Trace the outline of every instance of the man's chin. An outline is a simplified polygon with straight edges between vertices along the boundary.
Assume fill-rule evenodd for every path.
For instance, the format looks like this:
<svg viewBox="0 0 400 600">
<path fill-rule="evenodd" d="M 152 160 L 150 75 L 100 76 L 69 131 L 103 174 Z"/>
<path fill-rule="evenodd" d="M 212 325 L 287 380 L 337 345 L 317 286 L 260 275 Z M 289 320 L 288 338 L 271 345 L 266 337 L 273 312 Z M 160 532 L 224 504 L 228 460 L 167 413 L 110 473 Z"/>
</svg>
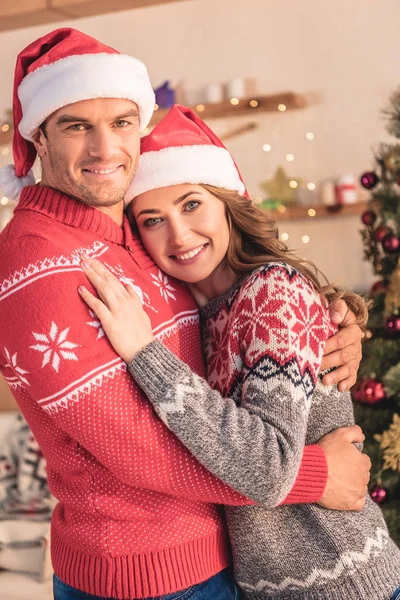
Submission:
<svg viewBox="0 0 400 600">
<path fill-rule="evenodd" d="M 83 186 L 79 186 L 79 190 L 77 193 L 77 197 L 84 203 L 91 206 L 96 207 L 96 206 L 107 207 L 116 205 L 123 201 L 127 190 L 128 185 L 111 187 L 108 185 L 103 184 L 95 187 L 85 185 Z"/>
</svg>

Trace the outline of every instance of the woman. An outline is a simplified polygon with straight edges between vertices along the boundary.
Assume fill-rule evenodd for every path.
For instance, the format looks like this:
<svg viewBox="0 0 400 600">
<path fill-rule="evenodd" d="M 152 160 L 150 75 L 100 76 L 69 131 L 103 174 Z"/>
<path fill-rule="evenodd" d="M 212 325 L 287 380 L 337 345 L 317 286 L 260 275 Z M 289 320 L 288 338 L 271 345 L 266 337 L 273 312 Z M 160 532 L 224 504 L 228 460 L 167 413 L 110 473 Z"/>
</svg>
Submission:
<svg viewBox="0 0 400 600">
<path fill-rule="evenodd" d="M 140 162 L 130 193 L 132 215 L 147 251 L 164 272 L 187 283 L 201 309 L 205 353 L 210 387 L 153 337 L 149 321 L 135 296 L 94 261 L 82 266 L 105 303 L 80 287 L 81 296 L 97 314 L 108 337 L 164 422 L 202 463 L 213 472 L 224 470 L 224 480 L 247 496 L 262 501 L 260 505 L 240 508 L 225 507 L 233 551 L 235 576 L 246 598 L 348 599 L 373 598 L 377 600 L 390 599 L 399 583 L 400 553 L 390 538 L 379 508 L 368 498 L 361 512 L 335 512 L 316 505 L 280 505 L 291 488 L 299 468 L 304 445 L 312 443 L 333 429 L 354 423 L 350 395 L 322 387 L 319 372 L 324 344 L 333 331 L 326 308 L 328 296 L 312 267 L 291 254 L 277 238 L 275 224 L 248 201 L 240 175 L 229 154 L 212 132 L 188 109 L 175 107 L 143 144 Z M 346 294 L 348 303 L 361 306 L 356 295 Z"/>
</svg>

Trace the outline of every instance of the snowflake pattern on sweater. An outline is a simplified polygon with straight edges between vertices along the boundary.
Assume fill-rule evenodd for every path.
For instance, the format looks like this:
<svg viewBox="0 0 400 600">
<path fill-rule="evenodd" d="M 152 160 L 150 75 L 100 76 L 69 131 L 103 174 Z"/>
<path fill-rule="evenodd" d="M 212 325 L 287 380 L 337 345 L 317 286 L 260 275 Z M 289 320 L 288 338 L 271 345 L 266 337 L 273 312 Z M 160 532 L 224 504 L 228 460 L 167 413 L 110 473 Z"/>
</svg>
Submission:
<svg viewBox="0 0 400 600">
<path fill-rule="evenodd" d="M 60 501 L 53 514 L 51 552 L 55 572 L 67 584 L 97 596 L 123 599 L 159 596 L 182 589 L 213 575 L 229 563 L 225 524 L 218 503 L 248 504 L 249 500 L 206 470 L 159 420 L 141 390 L 132 380 L 123 361 L 114 351 L 77 291 L 79 285 L 89 285 L 79 264 L 83 253 L 107 263 L 121 279 L 137 288 L 158 338 L 166 343 L 171 350 L 187 358 L 194 371 L 204 373 L 196 306 L 182 284 L 164 276 L 161 283 L 168 297 L 154 284 L 160 273 L 124 219 L 121 227 L 105 214 L 45 186 L 25 187 L 12 219 L 0 236 L 0 371 L 8 383 L 46 458 L 50 489 Z"/>
<path fill-rule="evenodd" d="M 400 553 L 390 538 L 379 507 L 369 498 L 362 513 L 329 511 L 314 504 L 279 503 L 287 483 L 295 476 L 304 444 L 313 444 L 332 429 L 354 423 L 351 400 L 348 393 L 340 393 L 336 387 L 324 388 L 318 377 L 324 342 L 333 331 L 326 308 L 307 280 L 290 265 L 271 263 L 257 270 L 201 309 L 203 335 L 209 380 L 212 390 L 157 342 L 153 342 L 129 365 L 129 369 L 142 386 L 160 416 L 201 462 L 212 471 L 225 467 L 224 479 L 260 502 L 264 506 L 225 507 L 234 560 L 235 575 L 245 597 L 251 600 L 358 600 L 372 596 L 378 600 L 387 600 L 398 584 Z"/>
<path fill-rule="evenodd" d="M 217 388 L 222 393 L 231 397 L 238 378 L 246 379 L 246 375 L 253 369 L 258 368 L 259 374 L 268 377 L 268 373 L 272 368 L 274 378 L 279 374 L 288 378 L 295 387 L 303 386 L 306 399 L 310 397 L 315 386 L 326 340 L 334 331 L 328 315 L 311 286 L 296 270 L 276 264 L 271 264 L 255 271 L 237 292 L 234 308 L 232 304 L 236 294 L 224 305 L 223 301 L 217 316 L 207 320 L 207 325 L 208 333 L 205 337 L 205 352 L 207 359 L 208 380 L 211 386 Z M 207 319 L 208 310 L 207 306 L 201 313 Z M 245 354 L 246 360 L 245 365 L 241 359 Z"/>
</svg>

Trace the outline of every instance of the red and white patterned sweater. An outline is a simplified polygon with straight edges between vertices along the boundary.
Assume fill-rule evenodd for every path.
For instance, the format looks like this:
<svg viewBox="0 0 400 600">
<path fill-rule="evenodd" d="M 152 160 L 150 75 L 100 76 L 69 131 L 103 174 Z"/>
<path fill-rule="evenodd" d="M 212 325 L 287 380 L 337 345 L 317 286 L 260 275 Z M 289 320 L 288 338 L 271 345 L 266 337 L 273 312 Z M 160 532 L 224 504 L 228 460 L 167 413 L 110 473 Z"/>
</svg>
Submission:
<svg viewBox="0 0 400 600">
<path fill-rule="evenodd" d="M 104 335 L 99 322 L 78 296 L 77 287 L 87 282 L 80 267 L 80 253 L 100 259 L 124 282 L 134 287 L 151 319 L 155 336 L 199 374 L 204 373 L 196 307 L 184 287 L 161 273 L 148 256 L 125 220 L 122 229 L 101 212 L 46 187 L 33 186 L 24 189 L 14 217 L 0 236 L 0 369 L 11 388 L 47 460 L 49 487 L 59 501 L 53 516 L 52 533 L 52 558 L 55 572 L 65 583 L 91 594 L 121 599 L 142 598 L 174 592 L 210 577 L 229 564 L 229 553 L 223 517 L 217 504 L 247 505 L 250 501 L 212 475 L 199 463 L 158 418 L 141 390 L 131 379 L 122 360 L 115 354 Z M 300 480 L 302 501 L 310 501 L 311 494 L 303 485 L 307 479 L 318 482 L 316 496 L 322 493 L 326 478 L 322 456 L 312 446 L 309 455 L 305 455 Z"/>
<path fill-rule="evenodd" d="M 354 420 L 350 393 L 340 393 L 336 386 L 324 387 L 318 376 L 325 340 L 333 333 L 328 312 L 308 281 L 291 266 L 280 263 L 269 263 L 255 271 L 201 309 L 204 344 L 209 385 L 192 372 L 159 341 L 154 341 L 139 353 L 129 365 L 129 370 L 142 387 L 165 423 L 210 470 L 225 468 L 224 480 L 260 502 L 262 506 L 226 506 L 226 515 L 232 548 L 235 578 L 247 600 L 358 600 L 366 598 L 381 600 L 391 597 L 399 582 L 400 552 L 391 539 L 379 508 L 368 496 L 362 512 L 328 510 L 314 503 L 278 505 L 292 485 L 298 469 L 305 444 L 311 444 L 333 429 L 353 424 Z"/>
</svg>

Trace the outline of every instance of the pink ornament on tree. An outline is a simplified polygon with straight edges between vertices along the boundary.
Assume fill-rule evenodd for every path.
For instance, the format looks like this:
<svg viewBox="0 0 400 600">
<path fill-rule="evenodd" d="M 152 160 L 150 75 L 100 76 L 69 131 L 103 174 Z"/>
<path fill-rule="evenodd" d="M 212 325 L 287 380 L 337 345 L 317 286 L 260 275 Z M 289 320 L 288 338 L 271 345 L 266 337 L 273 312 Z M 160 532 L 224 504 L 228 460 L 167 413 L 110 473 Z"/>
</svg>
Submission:
<svg viewBox="0 0 400 600">
<path fill-rule="evenodd" d="M 398 238 L 391 233 L 387 235 L 386 235 L 383 240 L 382 242 L 382 246 L 385 251 L 390 254 L 392 254 L 398 251 L 400 247 L 400 242 L 399 238 Z"/>
<path fill-rule="evenodd" d="M 391 315 L 386 319 L 385 326 L 388 331 L 392 333 L 399 333 L 400 331 L 400 316 L 396 315 Z"/>
<path fill-rule="evenodd" d="M 371 405 L 381 401 L 385 398 L 385 391 L 382 383 L 373 378 L 368 378 L 360 382 L 353 393 L 353 397 L 355 401 L 365 404 L 369 404 Z"/>
<path fill-rule="evenodd" d="M 374 236 L 375 240 L 378 242 L 382 242 L 385 237 L 390 234 L 392 234 L 392 232 L 388 227 L 381 225 L 380 225 L 375 229 Z"/>
<path fill-rule="evenodd" d="M 375 212 L 371 210 L 368 210 L 363 213 L 361 217 L 362 222 L 366 225 L 369 226 L 373 225 L 373 224 L 377 218 Z"/>
<path fill-rule="evenodd" d="M 362 186 L 367 189 L 371 189 L 375 187 L 379 181 L 379 179 L 377 175 L 373 172 L 365 172 L 361 177 L 360 181 Z"/>
<path fill-rule="evenodd" d="M 383 504 L 386 500 L 388 496 L 388 490 L 380 485 L 377 484 L 371 488 L 370 493 L 371 498 L 379 505 Z"/>
</svg>

